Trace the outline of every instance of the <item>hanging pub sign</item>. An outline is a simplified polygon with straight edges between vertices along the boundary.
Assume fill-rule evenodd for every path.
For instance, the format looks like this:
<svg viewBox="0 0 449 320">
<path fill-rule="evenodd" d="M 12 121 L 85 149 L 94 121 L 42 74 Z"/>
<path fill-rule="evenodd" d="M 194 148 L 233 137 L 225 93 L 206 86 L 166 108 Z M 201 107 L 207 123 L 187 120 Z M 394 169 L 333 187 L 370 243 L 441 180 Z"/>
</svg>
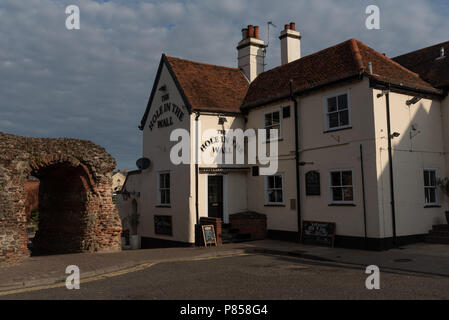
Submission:
<svg viewBox="0 0 449 320">
<path fill-rule="evenodd" d="M 313 196 L 320 195 L 320 173 L 317 171 L 310 171 L 305 174 L 306 185 L 306 195 L 309 196 Z"/>
<path fill-rule="evenodd" d="M 159 106 L 159 107 L 155 112 L 151 118 L 149 125 L 150 130 L 152 131 L 154 127 L 161 128 L 168 127 L 173 125 L 173 117 L 176 117 L 179 121 L 183 121 L 184 113 L 181 108 L 177 105 L 171 102 L 167 102 Z"/>
</svg>

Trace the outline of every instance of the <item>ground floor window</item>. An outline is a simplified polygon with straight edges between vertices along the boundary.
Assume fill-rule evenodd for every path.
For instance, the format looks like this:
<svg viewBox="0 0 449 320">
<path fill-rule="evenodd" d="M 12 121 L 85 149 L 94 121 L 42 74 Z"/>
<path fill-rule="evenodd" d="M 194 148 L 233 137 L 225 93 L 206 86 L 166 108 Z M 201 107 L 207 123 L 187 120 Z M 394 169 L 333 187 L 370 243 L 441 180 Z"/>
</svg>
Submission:
<svg viewBox="0 0 449 320">
<path fill-rule="evenodd" d="M 158 205 L 166 206 L 170 205 L 170 173 L 168 172 L 159 172 L 158 177 Z"/>
<path fill-rule="evenodd" d="M 424 188 L 425 204 L 428 205 L 437 205 L 438 203 L 437 181 L 437 170 L 435 169 L 425 169 L 423 170 L 424 180 Z"/>
<path fill-rule="evenodd" d="M 330 171 L 330 199 L 331 203 L 337 203 L 335 204 L 341 203 L 343 204 L 348 203 L 352 204 L 354 201 L 353 178 L 353 169 L 345 169 L 343 170 L 334 170 Z"/>
<path fill-rule="evenodd" d="M 268 205 L 276 205 L 283 204 L 283 176 L 281 175 L 273 175 L 271 176 L 266 176 L 265 179 L 265 203 Z"/>
</svg>

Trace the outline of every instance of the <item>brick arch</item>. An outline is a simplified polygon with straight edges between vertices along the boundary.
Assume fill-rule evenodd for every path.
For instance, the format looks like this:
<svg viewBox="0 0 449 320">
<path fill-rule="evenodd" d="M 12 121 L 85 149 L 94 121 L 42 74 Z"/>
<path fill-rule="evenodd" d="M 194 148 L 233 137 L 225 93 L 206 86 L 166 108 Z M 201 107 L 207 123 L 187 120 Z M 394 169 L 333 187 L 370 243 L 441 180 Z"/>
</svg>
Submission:
<svg viewBox="0 0 449 320">
<path fill-rule="evenodd" d="M 0 132 L 0 262 L 16 262 L 30 255 L 27 245 L 28 237 L 26 230 L 27 220 L 25 206 L 25 183 L 31 175 L 40 179 L 39 202 L 40 217 L 39 222 L 39 230 L 36 234 L 36 245 L 33 253 L 53 254 L 58 253 L 104 251 L 120 251 L 121 222 L 116 208 L 112 201 L 112 172 L 115 167 L 115 161 L 103 148 L 88 141 L 69 139 L 26 138 L 7 134 Z"/>
</svg>

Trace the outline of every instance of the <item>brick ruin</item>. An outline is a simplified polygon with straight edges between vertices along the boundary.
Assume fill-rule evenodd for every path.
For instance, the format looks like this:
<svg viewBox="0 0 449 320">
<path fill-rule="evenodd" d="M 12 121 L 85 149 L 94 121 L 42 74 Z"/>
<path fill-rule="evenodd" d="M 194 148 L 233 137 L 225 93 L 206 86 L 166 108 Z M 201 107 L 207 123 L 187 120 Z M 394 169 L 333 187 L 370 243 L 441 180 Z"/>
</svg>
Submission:
<svg viewBox="0 0 449 320">
<path fill-rule="evenodd" d="M 119 251 L 121 246 L 121 222 L 117 209 L 112 201 L 112 172 L 115 167 L 115 160 L 102 148 L 89 141 L 69 139 L 28 138 L 0 133 L 0 264 L 17 262 L 31 254 L 28 249 L 26 196 L 25 185 L 31 176 L 39 178 L 39 224 L 34 241 L 33 254 L 50 254 L 99 251 Z"/>
</svg>

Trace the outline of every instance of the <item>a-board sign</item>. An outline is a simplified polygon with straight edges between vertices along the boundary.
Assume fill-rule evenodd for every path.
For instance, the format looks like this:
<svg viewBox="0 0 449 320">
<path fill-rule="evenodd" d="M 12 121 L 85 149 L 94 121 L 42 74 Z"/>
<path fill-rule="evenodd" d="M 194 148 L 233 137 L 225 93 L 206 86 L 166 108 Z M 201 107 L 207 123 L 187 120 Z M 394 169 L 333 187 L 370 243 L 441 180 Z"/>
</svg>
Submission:
<svg viewBox="0 0 449 320">
<path fill-rule="evenodd" d="M 303 244 L 311 244 L 327 246 L 333 247 L 334 245 L 335 233 L 336 227 L 335 223 L 329 222 L 307 221 L 303 221 L 303 224 L 301 237 Z"/>
<path fill-rule="evenodd" d="M 212 244 L 216 246 L 217 245 L 216 240 L 215 232 L 214 227 L 213 225 L 203 225 L 202 228 L 204 242 L 205 246 L 212 245 Z"/>
</svg>

